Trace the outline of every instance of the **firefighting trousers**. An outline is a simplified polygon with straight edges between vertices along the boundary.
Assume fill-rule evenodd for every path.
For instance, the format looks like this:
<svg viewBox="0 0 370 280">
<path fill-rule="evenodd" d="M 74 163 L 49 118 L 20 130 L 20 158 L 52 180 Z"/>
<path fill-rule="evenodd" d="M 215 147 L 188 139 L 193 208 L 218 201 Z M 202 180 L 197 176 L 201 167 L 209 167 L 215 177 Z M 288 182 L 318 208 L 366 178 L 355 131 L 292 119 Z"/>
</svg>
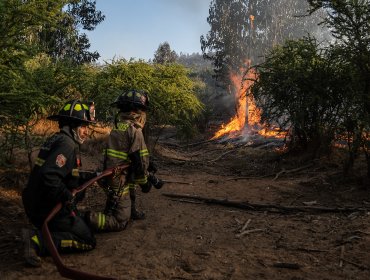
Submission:
<svg viewBox="0 0 370 280">
<path fill-rule="evenodd" d="M 93 233 L 83 218 L 79 216 L 72 216 L 68 215 L 70 216 L 58 217 L 49 222 L 49 229 L 54 243 L 56 247 L 60 253 L 65 253 L 82 252 L 91 250 L 96 247 L 96 240 Z M 33 242 L 38 250 L 38 254 L 41 256 L 50 254 L 46 246 L 46 243 L 41 233 L 41 230 L 37 230 L 31 238 Z"/>
<path fill-rule="evenodd" d="M 130 219 L 131 215 L 131 206 L 132 206 L 130 197 L 127 193 L 115 201 L 114 209 L 107 209 L 103 212 L 90 212 L 90 226 L 94 232 L 122 231 L 127 225 Z M 106 203 L 109 204 L 109 201 Z"/>
</svg>

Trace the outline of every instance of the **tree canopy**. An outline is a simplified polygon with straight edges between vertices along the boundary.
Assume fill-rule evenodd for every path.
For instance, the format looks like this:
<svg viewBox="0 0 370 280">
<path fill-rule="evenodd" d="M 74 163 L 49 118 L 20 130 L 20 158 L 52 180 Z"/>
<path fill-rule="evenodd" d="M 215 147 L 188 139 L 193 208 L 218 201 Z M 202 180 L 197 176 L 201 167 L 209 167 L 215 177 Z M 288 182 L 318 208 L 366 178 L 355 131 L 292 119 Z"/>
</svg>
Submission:
<svg viewBox="0 0 370 280">
<path fill-rule="evenodd" d="M 230 72 L 236 72 L 244 66 L 247 60 L 251 60 L 253 64 L 261 63 L 261 59 L 271 47 L 280 44 L 289 39 L 300 38 L 308 34 L 308 32 L 314 32 L 318 29 L 317 24 L 319 22 L 317 16 L 306 17 L 309 5 L 305 1 L 285 0 L 213 0 L 210 5 L 209 15 L 207 21 L 210 25 L 210 30 L 205 37 L 203 34 L 200 39 L 202 52 L 205 58 L 210 59 L 213 63 L 216 76 L 222 79 L 228 84 Z"/>
<path fill-rule="evenodd" d="M 111 64 L 99 65 L 91 63 L 98 58 L 98 54 L 91 51 L 87 36 L 81 33 L 84 30 L 93 30 L 104 18 L 100 11 L 96 11 L 95 1 L 87 0 L 1 0 L 0 5 L 0 73 L 0 136 L 2 141 L 0 145 L 1 163 L 11 160 L 15 147 L 26 147 L 31 152 L 33 144 L 30 132 L 36 121 L 49 115 L 58 112 L 63 103 L 71 99 L 78 99 L 95 101 L 99 120 L 106 121 L 111 117 L 109 105 L 122 90 L 135 88 L 147 90 L 150 94 L 152 107 L 153 123 L 157 125 L 169 124 L 178 126 L 182 131 L 193 127 L 193 120 L 201 111 L 203 107 L 196 95 L 196 87 L 188 71 L 183 66 L 173 63 L 174 51 L 169 51 L 171 55 L 164 64 L 130 60 L 113 61 Z M 164 44 L 164 49 L 171 50 L 169 45 Z"/>
<path fill-rule="evenodd" d="M 194 119 L 198 116 L 201 111 L 203 106 L 195 95 L 194 82 L 189 78 L 187 70 L 182 66 L 178 64 L 170 64 L 166 65 L 158 64 L 151 64 L 141 61 L 133 61 L 119 60 L 104 66 L 97 74 L 94 78 L 96 82 L 91 92 L 94 93 L 90 96 L 98 103 L 97 110 L 98 116 L 103 120 L 108 120 L 112 115 L 109 104 L 113 102 L 118 95 L 123 91 L 133 89 L 141 89 L 149 92 L 151 122 L 155 125 L 163 125 L 168 124 L 175 125 L 180 128 L 188 129 L 193 123 Z"/>
<path fill-rule="evenodd" d="M 96 61 L 100 56 L 97 51 L 90 51 L 90 45 L 89 40 L 86 34 L 80 31 L 85 30 L 91 31 L 94 30 L 96 26 L 104 20 L 105 16 L 100 11 L 96 10 L 96 1 L 88 0 L 70 0 L 66 1 L 64 0 L 63 12 L 61 13 L 61 17 L 58 19 L 57 26 L 45 25 L 37 32 L 37 37 L 44 52 L 45 52 L 55 59 L 68 59 L 73 62 L 78 64 Z"/>
<path fill-rule="evenodd" d="M 155 63 L 162 64 L 170 63 L 174 63 L 178 57 L 177 53 L 173 50 L 171 50 L 170 44 L 167 42 L 163 42 L 165 43 L 161 43 L 155 53 L 154 56 L 153 62 Z"/>
</svg>

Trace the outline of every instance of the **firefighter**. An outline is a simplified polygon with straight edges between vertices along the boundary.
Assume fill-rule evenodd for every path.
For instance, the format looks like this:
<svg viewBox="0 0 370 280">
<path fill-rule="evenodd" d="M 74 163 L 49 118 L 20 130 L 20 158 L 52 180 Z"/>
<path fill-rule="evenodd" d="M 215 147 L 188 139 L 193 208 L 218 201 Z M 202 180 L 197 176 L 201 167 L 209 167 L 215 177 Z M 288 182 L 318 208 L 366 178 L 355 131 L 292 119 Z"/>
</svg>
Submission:
<svg viewBox="0 0 370 280">
<path fill-rule="evenodd" d="M 131 90 L 120 94 L 112 105 L 117 108 L 118 112 L 115 117 L 114 126 L 108 138 L 107 145 L 104 151 L 103 169 L 110 168 L 124 164 L 129 164 L 129 168 L 124 170 L 119 170 L 105 180 L 99 183 L 107 193 L 107 198 L 104 212 L 91 212 L 89 215 L 90 225 L 94 231 L 119 231 L 124 229 L 127 225 L 130 219 L 145 219 L 145 214 L 136 209 L 136 186 L 140 186 L 143 193 L 149 193 L 153 183 L 156 188 L 162 187 L 163 183 L 153 175 L 148 177 L 149 159 L 149 154 L 142 131 L 146 122 L 146 114 L 149 104 L 148 94 L 144 91 L 136 90 Z"/>
<path fill-rule="evenodd" d="M 53 208 L 61 201 L 63 207 L 48 224 L 55 244 L 59 252 L 64 253 L 68 252 L 87 251 L 96 247 L 96 241 L 94 236 L 83 217 L 79 215 L 75 203 L 81 199 L 80 194 L 73 196 L 72 191 L 87 180 L 91 179 L 96 173 L 87 173 L 79 172 L 81 162 L 79 147 L 86 139 L 88 135 L 88 125 L 92 124 L 89 107 L 77 99 L 66 103 L 57 115 L 48 116 L 49 120 L 58 121 L 60 131 L 47 139 L 40 149 L 26 187 L 22 193 L 22 199 L 26 215 L 37 229 L 23 229 L 22 233 L 25 247 L 25 259 L 28 264 L 34 266 L 41 266 L 41 257 L 49 253 L 41 234 L 41 228 L 46 218 Z"/>
</svg>

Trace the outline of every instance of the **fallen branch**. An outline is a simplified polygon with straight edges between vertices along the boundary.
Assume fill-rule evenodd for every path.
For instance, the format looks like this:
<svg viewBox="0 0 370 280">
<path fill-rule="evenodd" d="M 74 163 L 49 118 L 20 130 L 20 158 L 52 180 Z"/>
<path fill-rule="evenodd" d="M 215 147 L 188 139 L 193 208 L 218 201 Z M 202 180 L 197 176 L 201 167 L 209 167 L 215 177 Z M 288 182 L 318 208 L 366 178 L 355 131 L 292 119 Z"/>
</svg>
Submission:
<svg viewBox="0 0 370 280">
<path fill-rule="evenodd" d="M 165 180 L 161 180 L 165 183 L 170 183 L 179 184 L 183 184 L 192 185 L 192 183 L 190 182 L 177 181 Z"/>
<path fill-rule="evenodd" d="M 365 232 L 360 230 L 356 230 L 355 232 L 354 230 L 354 234 L 358 233 L 368 235 L 370 235 L 370 233 L 369 232 Z"/>
<path fill-rule="evenodd" d="M 249 229 L 251 230 L 246 230 L 242 232 L 241 233 L 236 235 L 236 237 L 240 238 L 241 237 L 248 234 L 255 232 L 260 232 L 265 230 L 263 229 Z"/>
<path fill-rule="evenodd" d="M 310 163 L 308 164 L 298 168 L 287 170 L 284 169 L 277 173 L 273 180 L 277 180 L 280 175 L 285 174 L 297 172 L 308 168 L 314 165 L 313 163 Z"/>
<path fill-rule="evenodd" d="M 179 201 L 184 203 L 197 204 L 201 204 L 204 202 L 199 201 L 195 201 L 184 199 L 171 199 L 171 201 Z"/>
<path fill-rule="evenodd" d="M 288 249 L 286 250 L 300 251 L 310 253 L 315 252 L 320 253 L 324 252 L 328 252 L 328 250 L 312 248 L 296 247 L 280 246 L 283 248 Z"/>
<path fill-rule="evenodd" d="M 202 151 L 200 152 L 194 153 L 189 156 L 192 158 L 199 157 L 200 155 L 209 154 L 211 152 L 224 151 L 225 149 L 226 148 L 221 148 L 217 149 L 211 148 L 213 149 L 202 149 Z"/>
<path fill-rule="evenodd" d="M 257 179 L 269 177 L 274 175 L 276 174 L 266 174 L 268 175 L 256 176 L 245 176 L 239 177 L 229 178 L 224 181 L 227 181 L 235 180 L 250 179 Z"/>
<path fill-rule="evenodd" d="M 352 241 L 354 240 L 363 239 L 359 236 L 353 236 L 349 237 L 339 242 L 341 243 L 338 243 L 342 245 L 346 244 L 354 242 Z"/>
<path fill-rule="evenodd" d="M 243 227 L 240 231 L 241 233 L 246 230 L 249 225 L 251 221 L 251 219 L 248 219 L 244 226 Z"/>
<path fill-rule="evenodd" d="M 238 218 L 235 217 L 233 218 L 237 223 L 239 225 L 243 224 L 242 223 Z"/>
<path fill-rule="evenodd" d="M 279 249 L 284 249 L 290 251 L 297 251 L 309 253 L 324 253 L 329 252 L 329 250 L 313 248 L 295 247 L 284 244 L 279 244 Z"/>
<path fill-rule="evenodd" d="M 271 204 L 264 204 L 252 203 L 240 201 L 235 201 L 224 199 L 218 199 L 187 194 L 165 193 L 161 194 L 167 197 L 196 200 L 204 203 L 211 204 L 215 204 L 229 207 L 233 207 L 247 210 L 260 211 L 271 211 L 274 209 L 284 213 L 289 212 L 327 212 L 325 213 L 332 212 L 337 213 L 344 212 L 369 211 L 369 208 L 343 207 L 334 208 L 326 207 L 304 206 L 287 206 Z"/>
<path fill-rule="evenodd" d="M 181 147 L 186 147 L 195 146 L 207 143 L 216 141 L 216 139 L 210 139 L 208 140 L 202 141 L 200 142 L 192 143 L 180 146 Z"/>
<path fill-rule="evenodd" d="M 363 270 L 370 270 L 370 268 L 366 266 L 359 264 L 358 264 L 347 259 L 343 259 L 343 261 L 350 264 Z"/>
<path fill-rule="evenodd" d="M 277 180 L 280 175 L 285 174 L 297 172 L 310 167 L 314 165 L 315 164 L 311 163 L 304 166 L 297 168 L 288 170 L 284 169 L 277 173 L 272 173 L 260 176 L 246 176 L 231 178 L 224 180 L 227 181 L 233 180 L 252 179 L 257 179 L 264 178 L 272 176 L 275 176 L 273 180 Z"/>
<path fill-rule="evenodd" d="M 300 265 L 296 263 L 289 263 L 277 262 L 279 263 L 275 263 L 274 262 L 273 267 L 280 268 L 296 269 L 299 269 L 300 267 Z"/>
<path fill-rule="evenodd" d="M 343 265 L 344 255 L 345 251 L 345 247 L 343 244 L 341 247 L 340 258 L 339 267 L 342 267 Z"/>
<path fill-rule="evenodd" d="M 206 161 L 209 162 L 214 162 L 220 159 L 227 154 L 228 154 L 234 151 L 235 150 L 230 150 L 222 154 L 218 157 L 212 160 Z"/>
</svg>

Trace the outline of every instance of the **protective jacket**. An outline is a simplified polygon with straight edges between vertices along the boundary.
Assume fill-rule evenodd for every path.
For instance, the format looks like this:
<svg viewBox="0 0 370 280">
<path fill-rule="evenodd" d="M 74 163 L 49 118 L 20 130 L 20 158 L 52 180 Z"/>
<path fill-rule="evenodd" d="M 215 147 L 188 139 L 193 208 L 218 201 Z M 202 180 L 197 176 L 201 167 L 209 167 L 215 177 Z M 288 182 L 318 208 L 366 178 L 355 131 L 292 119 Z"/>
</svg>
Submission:
<svg viewBox="0 0 370 280">
<path fill-rule="evenodd" d="M 49 213 L 59 202 L 63 202 L 63 207 L 56 215 L 49 224 L 49 228 L 52 233 L 54 241 L 60 251 L 82 251 L 89 250 L 95 247 L 95 239 L 82 217 L 72 215 L 70 205 L 64 203 L 72 199 L 72 190 L 88 179 L 85 175 L 80 177 L 78 168 L 81 164 L 78 144 L 71 135 L 70 128 L 67 126 L 61 129 L 60 132 L 52 136 L 45 142 L 41 148 L 32 171 L 27 185 L 22 194 L 22 198 L 25 211 L 32 224 L 41 229 L 43 223 Z M 39 230 L 38 233 L 33 236 L 33 240 L 39 248 L 41 254 L 46 253 L 45 249 L 45 245 Z"/>
<path fill-rule="evenodd" d="M 149 154 L 142 131 L 142 125 L 134 119 L 127 118 L 127 114 L 122 113 L 118 117 L 117 121 L 108 138 L 106 149 L 104 149 L 104 169 L 123 164 L 130 164 L 129 169 L 104 182 L 111 192 L 108 195 L 107 204 L 104 213 L 91 213 L 90 219 L 91 225 L 96 231 L 116 231 L 121 230 L 125 227 L 131 216 L 131 211 L 134 207 L 135 199 L 135 185 L 146 185 L 148 178 Z"/>
<path fill-rule="evenodd" d="M 130 164 L 130 176 L 128 177 L 129 183 L 144 184 L 147 182 L 147 171 L 149 164 L 149 153 L 144 138 L 141 125 L 134 120 L 126 119 L 122 116 L 120 116 L 121 119 L 115 124 L 115 128 L 110 133 L 106 149 L 104 151 L 105 156 L 104 159 L 104 167 L 107 168 L 118 165 L 128 163 Z"/>
</svg>

